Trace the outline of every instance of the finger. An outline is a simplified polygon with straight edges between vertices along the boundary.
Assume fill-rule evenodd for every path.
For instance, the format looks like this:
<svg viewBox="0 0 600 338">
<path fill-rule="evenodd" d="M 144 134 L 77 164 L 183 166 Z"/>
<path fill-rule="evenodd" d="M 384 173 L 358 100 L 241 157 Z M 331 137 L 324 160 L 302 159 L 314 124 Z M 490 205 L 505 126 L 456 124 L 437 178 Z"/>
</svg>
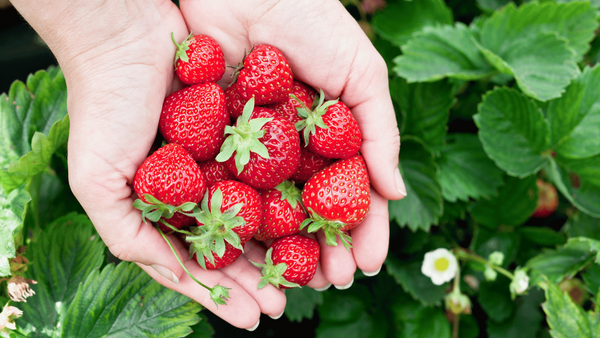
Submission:
<svg viewBox="0 0 600 338">
<path fill-rule="evenodd" d="M 269 284 L 261 289 L 257 288 L 262 275 L 261 270 L 253 265 L 250 261 L 262 264 L 264 264 L 265 252 L 264 247 L 252 240 L 244 245 L 244 254 L 233 263 L 221 269 L 222 273 L 223 272 L 244 288 L 249 295 L 253 297 L 259 306 L 262 313 L 266 314 L 272 317 L 277 317 L 284 311 L 286 303 L 286 298 L 284 292 Z"/>
<path fill-rule="evenodd" d="M 338 246 L 331 246 L 326 243 L 326 237 L 320 230 L 317 234 L 317 238 L 321 248 L 321 262 L 324 275 L 327 280 L 336 287 L 341 289 L 349 287 L 353 281 L 354 274 L 356 270 L 356 264 L 352 252 L 347 250 L 343 245 L 338 236 L 337 241 Z"/>
<path fill-rule="evenodd" d="M 389 236 L 388 201 L 382 197 L 373 189 L 371 189 L 371 204 L 369 212 L 363 222 L 352 230 L 353 250 L 354 258 L 358 268 L 368 275 L 376 274 L 380 269 L 386 258 L 388 250 Z"/>
<path fill-rule="evenodd" d="M 170 283 L 163 278 L 154 270 L 144 265 L 140 265 L 149 275 L 165 286 L 193 299 L 205 307 L 214 314 L 238 328 L 248 329 L 256 326 L 259 321 L 261 312 L 259 307 L 254 298 L 247 293 L 244 288 L 231 279 L 226 274 L 219 270 L 204 270 L 194 261 L 188 260 L 185 264 L 190 273 L 201 282 L 210 287 L 218 284 L 219 285 L 230 288 L 229 293 L 230 298 L 226 301 L 226 305 L 220 305 L 217 307 L 211 298 L 209 291 L 200 285 L 186 274 L 181 279 L 179 283 L 174 285 Z"/>
</svg>

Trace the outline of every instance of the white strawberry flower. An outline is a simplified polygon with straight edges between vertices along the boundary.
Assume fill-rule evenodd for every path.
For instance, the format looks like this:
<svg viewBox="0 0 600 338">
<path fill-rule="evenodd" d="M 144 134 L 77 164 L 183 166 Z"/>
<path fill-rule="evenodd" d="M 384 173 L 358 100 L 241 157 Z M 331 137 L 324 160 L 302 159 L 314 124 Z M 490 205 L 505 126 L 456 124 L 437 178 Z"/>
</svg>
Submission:
<svg viewBox="0 0 600 338">
<path fill-rule="evenodd" d="M 421 272 L 432 279 L 432 282 L 436 285 L 440 285 L 451 280 L 456 276 L 458 265 L 456 258 L 451 252 L 444 248 L 440 248 L 433 251 L 426 253 L 424 259 L 421 269 Z"/>
<path fill-rule="evenodd" d="M 526 272 L 526 270 L 519 267 L 515 270 L 513 279 L 509 286 L 509 289 L 511 294 L 511 298 L 514 300 L 518 294 L 519 295 L 524 294 L 527 290 L 529 286 L 529 278 Z"/>
</svg>

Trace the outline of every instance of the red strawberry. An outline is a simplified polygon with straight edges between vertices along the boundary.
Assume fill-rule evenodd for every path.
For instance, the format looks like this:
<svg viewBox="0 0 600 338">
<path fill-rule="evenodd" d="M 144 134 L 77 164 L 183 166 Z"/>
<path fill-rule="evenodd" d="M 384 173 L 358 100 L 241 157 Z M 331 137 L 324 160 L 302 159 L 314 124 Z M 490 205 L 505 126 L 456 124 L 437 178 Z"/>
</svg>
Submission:
<svg viewBox="0 0 600 338">
<path fill-rule="evenodd" d="M 336 235 L 339 235 L 346 249 L 351 247 L 351 238 L 343 232 L 356 227 L 365 217 L 369 209 L 370 203 L 369 178 L 365 161 L 362 156 L 359 154 L 348 159 L 340 160 L 313 176 L 306 183 L 302 192 L 302 201 L 308 212 L 310 219 L 305 220 L 302 224 L 302 228 L 309 224 L 308 231 L 315 232 L 322 228 L 326 236 L 328 245 L 337 245 Z"/>
<path fill-rule="evenodd" d="M 214 83 L 207 83 L 189 87 L 175 92 L 168 96 L 164 101 L 159 123 L 159 131 L 169 143 L 177 143 L 183 146 L 192 156 L 197 161 L 202 161 L 214 158 L 217 154 L 225 138 L 224 134 L 225 128 L 230 122 L 226 109 L 224 91 Z"/>
<path fill-rule="evenodd" d="M 301 147 L 300 162 L 298 168 L 290 178 L 292 180 L 296 183 L 305 183 L 311 177 L 318 172 L 324 169 L 328 166 L 332 164 L 334 160 L 314 153 L 310 151 L 304 147 Z"/>
<path fill-rule="evenodd" d="M 264 44 L 260 44 L 253 47 L 249 54 L 245 56 L 243 63 L 236 71 L 234 75 L 238 93 L 245 99 L 248 100 L 254 96 L 257 105 L 262 105 L 275 103 L 285 101 L 291 91 L 293 76 L 291 68 L 287 60 L 281 52 L 276 47 Z"/>
<path fill-rule="evenodd" d="M 230 180 L 236 180 L 235 176 L 231 173 L 223 163 L 219 162 L 214 159 L 198 163 L 202 173 L 204 176 L 207 187 L 210 187 L 216 183 L 221 181 Z"/>
<path fill-rule="evenodd" d="M 154 222 L 163 221 L 178 229 L 193 224 L 194 219 L 180 213 L 180 211 L 191 211 L 196 204 L 200 202 L 206 190 L 206 185 L 202 174 L 198 165 L 182 146 L 175 144 L 167 144 L 150 155 L 138 168 L 133 181 L 133 188 L 138 197 L 133 205 L 142 211 L 142 217 Z M 161 228 L 166 232 L 169 228 L 161 224 Z"/>
<path fill-rule="evenodd" d="M 227 127 L 225 133 L 229 135 L 226 139 L 216 160 L 225 163 L 228 168 L 241 181 L 258 189 L 270 189 L 288 179 L 297 168 L 300 158 L 300 141 L 299 136 L 293 125 L 288 121 L 275 115 L 272 110 L 260 107 L 254 108 L 254 99 L 250 99 L 244 108 L 244 112 L 233 127 Z"/>
<path fill-rule="evenodd" d="M 244 99 L 236 90 L 236 83 L 231 84 L 225 91 L 226 104 L 227 110 L 230 117 L 231 121 L 235 122 L 238 117 L 242 115 L 244 106 L 248 100 Z"/>
<path fill-rule="evenodd" d="M 242 254 L 242 250 L 234 247 L 230 244 L 226 242 L 225 245 L 225 251 L 221 258 L 214 252 L 211 253 L 209 248 L 205 255 L 201 255 L 203 259 L 198 260 L 198 256 L 195 252 L 193 255 L 193 259 L 197 260 L 200 266 L 201 266 L 205 269 L 210 270 L 219 269 L 229 265 L 235 261 Z M 198 243 L 196 243 L 196 247 L 198 247 Z"/>
<path fill-rule="evenodd" d="M 224 56 L 220 46 L 213 38 L 205 35 L 191 35 L 179 45 L 176 41 L 172 33 L 173 41 L 177 47 L 175 62 L 176 67 L 175 72 L 180 80 L 184 83 L 190 85 L 212 82 L 216 82 L 221 79 L 225 72 L 226 66 Z"/>
<path fill-rule="evenodd" d="M 279 288 L 284 289 L 303 286 L 309 283 L 315 274 L 320 256 L 320 248 L 317 242 L 313 239 L 298 235 L 293 235 L 274 240 L 266 254 L 265 260 L 265 264 L 252 263 L 256 266 L 262 268 L 262 272 L 263 276 L 258 285 L 258 290 L 270 283 Z"/>
<path fill-rule="evenodd" d="M 298 109 L 298 114 L 304 119 L 296 124 L 297 131 L 303 131 L 304 141 L 308 149 L 317 154 L 330 158 L 348 158 L 356 154 L 359 150 L 362 144 L 362 135 L 358 123 L 347 106 L 342 102 L 338 100 L 333 100 L 324 102 L 324 94 L 322 90 L 316 108 L 312 110 L 305 106 Z"/>
<path fill-rule="evenodd" d="M 263 241 L 270 239 L 274 239 L 299 233 L 301 223 L 307 216 L 300 202 L 301 198 L 301 191 L 290 181 L 285 181 L 274 188 L 261 192 L 262 206 L 262 223 L 254 237 L 256 240 Z"/>
<path fill-rule="evenodd" d="M 210 251 L 214 253 L 219 257 L 223 257 L 226 250 L 226 242 L 238 249 L 243 250 L 243 244 L 252 238 L 258 230 L 261 220 L 261 198 L 257 191 L 245 184 L 235 181 L 220 181 L 209 188 L 207 193 L 202 200 L 200 209 L 196 208 L 192 214 L 196 219 L 197 227 L 191 227 L 191 235 L 186 236 L 186 241 L 191 243 L 190 248 L 190 254 L 197 253 L 199 263 L 205 257 L 211 257 Z"/>
<path fill-rule="evenodd" d="M 536 182 L 538 189 L 538 203 L 536 208 L 532 216 L 538 218 L 544 218 L 548 217 L 554 213 L 558 207 L 558 196 L 556 188 L 550 183 L 548 183 L 538 178 Z"/>
<path fill-rule="evenodd" d="M 297 101 L 300 100 L 306 107 L 311 107 L 315 99 L 317 93 L 314 89 L 299 81 L 294 80 L 292 84 L 290 95 L 285 101 L 267 106 L 269 108 L 274 110 L 294 124 L 295 124 L 303 119 L 298 114 L 297 108 L 301 108 L 303 106 Z"/>
</svg>

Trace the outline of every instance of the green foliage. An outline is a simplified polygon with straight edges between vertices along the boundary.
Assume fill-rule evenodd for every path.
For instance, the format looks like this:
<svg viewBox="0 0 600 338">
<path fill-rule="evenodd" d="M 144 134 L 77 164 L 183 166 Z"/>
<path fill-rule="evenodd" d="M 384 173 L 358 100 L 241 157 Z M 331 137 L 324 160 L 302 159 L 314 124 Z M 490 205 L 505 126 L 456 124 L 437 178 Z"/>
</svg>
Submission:
<svg viewBox="0 0 600 338">
<path fill-rule="evenodd" d="M 579 337 L 600 337 L 600 314 L 596 311 L 586 311 L 575 304 L 567 294 L 562 292 L 554 283 L 548 281 L 545 291 L 546 297 L 546 301 L 543 305 L 544 312 L 546 313 L 548 325 L 550 326 L 552 337 L 556 338 Z"/>
<path fill-rule="evenodd" d="M 15 237 L 21 237 L 20 232 L 22 228 L 25 216 L 27 205 L 31 198 L 25 189 L 17 189 L 6 195 L 0 193 L 0 251 L 0 276 L 10 276 L 10 270 L 9 259 L 16 257 L 16 252 Z"/>
<path fill-rule="evenodd" d="M 293 288 L 285 290 L 287 300 L 285 312 L 286 317 L 291 321 L 301 322 L 304 318 L 308 319 L 312 319 L 315 312 L 315 308 L 323 303 L 323 294 L 310 288 L 307 287 L 303 288 Z"/>
</svg>

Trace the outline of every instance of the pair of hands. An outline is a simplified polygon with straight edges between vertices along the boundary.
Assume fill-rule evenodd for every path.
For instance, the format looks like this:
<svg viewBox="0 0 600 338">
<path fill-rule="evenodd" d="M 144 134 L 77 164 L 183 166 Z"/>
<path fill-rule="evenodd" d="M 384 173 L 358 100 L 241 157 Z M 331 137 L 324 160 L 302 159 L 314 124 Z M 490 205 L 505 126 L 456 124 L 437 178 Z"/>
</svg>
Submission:
<svg viewBox="0 0 600 338">
<path fill-rule="evenodd" d="M 261 313 L 276 317 L 284 311 L 286 301 L 284 293 L 270 285 L 260 290 L 256 288 L 262 273 L 248 261 L 264 262 L 265 249 L 259 243 L 249 242 L 241 259 L 221 270 L 205 271 L 194 261 L 186 261 L 187 270 L 208 286 L 219 284 L 231 288 L 227 305 L 216 308 L 207 291 L 187 276 L 160 235 L 151 224 L 142 223 L 140 212 L 132 207 L 132 181 L 137 168 L 146 157 L 155 138 L 163 99 L 179 86 L 173 76 L 174 45 L 170 37 L 172 31 L 180 42 L 192 31 L 196 34 L 206 34 L 216 39 L 223 49 L 227 64 L 235 65 L 242 60 L 244 51 L 259 43 L 273 44 L 286 55 L 297 79 L 325 92 L 329 98 L 339 98 L 349 106 L 360 125 L 364 140 L 361 151 L 367 163 L 373 188 L 371 210 L 362 224 L 352 231 L 353 249 L 349 253 L 341 244 L 336 247 L 326 246 L 324 238 L 318 238 L 322 249 L 321 264 L 309 287 L 322 288 L 329 285 L 344 286 L 350 284 L 357 268 L 367 273 L 377 272 L 386 258 L 389 238 L 387 200 L 404 198 L 406 191 L 397 167 L 400 139 L 388 87 L 386 64 L 356 22 L 337 0 L 181 0 L 179 9 L 169 0 L 92 1 L 80 2 L 57 0 L 39 3 L 26 0 L 13 0 L 13 4 L 46 42 L 54 53 L 66 77 L 69 94 L 68 103 L 71 125 L 68 152 L 70 186 L 111 251 L 119 259 L 135 262 L 162 285 L 192 298 L 236 327 L 251 328 L 257 324 Z M 188 256 L 182 244 L 171 236 L 171 240 L 184 258 Z M 226 86 L 231 79 L 228 72 L 220 84 Z"/>
</svg>

